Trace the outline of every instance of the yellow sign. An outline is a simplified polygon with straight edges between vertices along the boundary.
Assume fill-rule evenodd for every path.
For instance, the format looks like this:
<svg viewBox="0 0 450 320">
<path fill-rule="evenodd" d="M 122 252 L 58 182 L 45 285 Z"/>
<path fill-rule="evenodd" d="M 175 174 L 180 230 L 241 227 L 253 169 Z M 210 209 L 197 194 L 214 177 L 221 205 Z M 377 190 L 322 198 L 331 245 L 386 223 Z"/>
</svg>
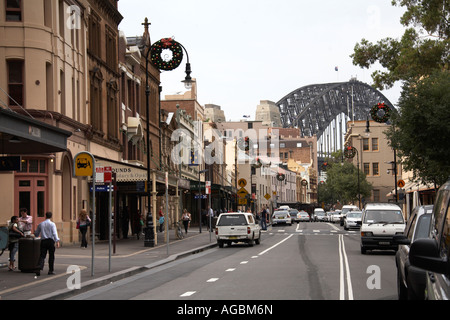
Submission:
<svg viewBox="0 0 450 320">
<path fill-rule="evenodd" d="M 247 203 L 247 199 L 238 199 L 238 204 L 241 205 L 246 205 Z"/>
<path fill-rule="evenodd" d="M 238 184 L 241 188 L 243 188 L 247 185 L 247 181 L 246 180 L 242 178 L 243 179 L 239 179 Z"/>
<path fill-rule="evenodd" d="M 399 188 L 403 188 L 405 185 L 405 181 L 400 179 L 399 181 L 398 179 L 397 185 Z"/>
<path fill-rule="evenodd" d="M 271 197 L 267 192 L 266 195 L 263 197 L 267 199 L 265 200 L 269 200 Z"/>
<path fill-rule="evenodd" d="M 77 176 L 93 176 L 95 165 L 95 159 L 93 155 L 88 152 L 79 152 L 74 158 L 74 175 Z"/>
<path fill-rule="evenodd" d="M 239 189 L 237 193 L 240 198 L 244 198 L 246 197 L 248 193 L 246 189 L 242 188 L 240 189 Z"/>
</svg>

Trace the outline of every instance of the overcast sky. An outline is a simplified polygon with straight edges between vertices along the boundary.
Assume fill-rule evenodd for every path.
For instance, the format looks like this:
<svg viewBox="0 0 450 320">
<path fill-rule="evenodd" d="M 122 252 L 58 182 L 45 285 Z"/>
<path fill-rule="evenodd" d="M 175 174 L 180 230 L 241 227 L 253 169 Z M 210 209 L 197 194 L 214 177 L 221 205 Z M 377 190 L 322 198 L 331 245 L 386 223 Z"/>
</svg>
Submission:
<svg viewBox="0 0 450 320">
<path fill-rule="evenodd" d="M 363 38 L 375 42 L 386 37 L 399 38 L 403 33 L 404 28 L 399 21 L 404 9 L 392 6 L 390 0 L 233 0 L 224 1 L 214 0 L 120 0 L 119 9 L 124 18 L 119 27 L 127 36 L 141 36 L 144 30 L 141 24 L 147 16 L 151 24 L 150 31 L 152 43 L 164 38 L 173 37 L 188 50 L 193 76 L 197 80 L 199 104 L 203 105 L 212 103 L 221 106 L 227 120 L 241 120 L 243 115 L 250 115 L 253 120 L 257 106 L 262 99 L 276 102 L 297 88 L 313 84 L 348 81 L 352 77 L 372 85 L 371 73 L 376 69 L 362 69 L 353 65 L 350 56 L 356 43 Z M 185 76 L 185 60 L 176 70 L 163 72 L 161 76 L 163 95 L 186 91 L 181 81 Z M 382 92 L 395 106 L 398 102 L 401 84 Z"/>
</svg>

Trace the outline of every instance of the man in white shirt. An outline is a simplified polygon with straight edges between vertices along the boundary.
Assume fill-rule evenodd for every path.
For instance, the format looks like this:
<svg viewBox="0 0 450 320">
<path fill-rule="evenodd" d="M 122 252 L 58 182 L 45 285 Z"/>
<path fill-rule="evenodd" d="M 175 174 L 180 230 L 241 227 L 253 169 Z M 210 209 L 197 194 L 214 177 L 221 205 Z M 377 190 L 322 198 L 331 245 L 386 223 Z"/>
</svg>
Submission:
<svg viewBox="0 0 450 320">
<path fill-rule="evenodd" d="M 46 212 L 46 220 L 39 224 L 35 232 L 35 236 L 41 237 L 40 255 L 39 262 L 39 270 L 35 273 L 38 277 L 40 274 L 40 270 L 43 270 L 45 258 L 48 250 L 49 254 L 49 270 L 48 274 L 50 275 L 54 274 L 55 246 L 59 248 L 59 242 L 60 240 L 57 233 L 57 229 L 55 224 L 51 220 L 52 216 L 52 212 Z"/>
</svg>

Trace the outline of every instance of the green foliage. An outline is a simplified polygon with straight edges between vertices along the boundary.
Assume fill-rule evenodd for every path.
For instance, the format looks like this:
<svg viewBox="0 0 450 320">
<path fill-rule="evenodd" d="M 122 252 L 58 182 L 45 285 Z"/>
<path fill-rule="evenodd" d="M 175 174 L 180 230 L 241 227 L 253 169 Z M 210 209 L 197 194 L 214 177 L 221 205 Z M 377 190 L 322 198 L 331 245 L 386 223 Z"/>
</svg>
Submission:
<svg viewBox="0 0 450 320">
<path fill-rule="evenodd" d="M 399 115 L 393 115 L 393 125 L 387 133 L 391 146 L 397 150 L 405 169 L 413 172 L 415 178 L 425 183 L 431 182 L 440 185 L 444 183 L 450 175 L 450 71 L 436 71 L 429 76 L 419 81 L 410 81 L 405 83 L 399 103 Z"/>
<path fill-rule="evenodd" d="M 374 44 L 365 39 L 355 45 L 354 52 L 351 56 L 353 60 L 353 64 L 367 69 L 378 61 L 385 70 L 383 71 L 375 71 L 372 75 L 375 87 L 381 90 L 391 88 L 398 80 L 406 80 L 417 79 L 423 76 L 429 75 L 436 70 L 450 70 L 450 43 L 449 39 L 450 31 L 450 0 L 404 0 L 398 1 L 394 0 L 392 5 L 399 5 L 406 8 L 406 12 L 401 19 L 401 23 L 408 27 L 401 39 L 385 38 Z"/>
</svg>

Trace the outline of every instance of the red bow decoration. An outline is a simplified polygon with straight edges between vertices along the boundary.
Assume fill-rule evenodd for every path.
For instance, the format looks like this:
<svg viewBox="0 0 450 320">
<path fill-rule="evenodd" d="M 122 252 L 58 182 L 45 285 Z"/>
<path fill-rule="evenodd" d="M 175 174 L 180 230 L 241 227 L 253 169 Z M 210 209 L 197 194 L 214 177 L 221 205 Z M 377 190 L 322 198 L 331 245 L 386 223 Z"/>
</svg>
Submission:
<svg viewBox="0 0 450 320">
<path fill-rule="evenodd" d="M 163 47 L 167 48 L 168 47 L 172 46 L 172 39 L 170 38 L 163 38 L 165 39 L 161 39 L 161 41 L 163 45 Z"/>
</svg>

